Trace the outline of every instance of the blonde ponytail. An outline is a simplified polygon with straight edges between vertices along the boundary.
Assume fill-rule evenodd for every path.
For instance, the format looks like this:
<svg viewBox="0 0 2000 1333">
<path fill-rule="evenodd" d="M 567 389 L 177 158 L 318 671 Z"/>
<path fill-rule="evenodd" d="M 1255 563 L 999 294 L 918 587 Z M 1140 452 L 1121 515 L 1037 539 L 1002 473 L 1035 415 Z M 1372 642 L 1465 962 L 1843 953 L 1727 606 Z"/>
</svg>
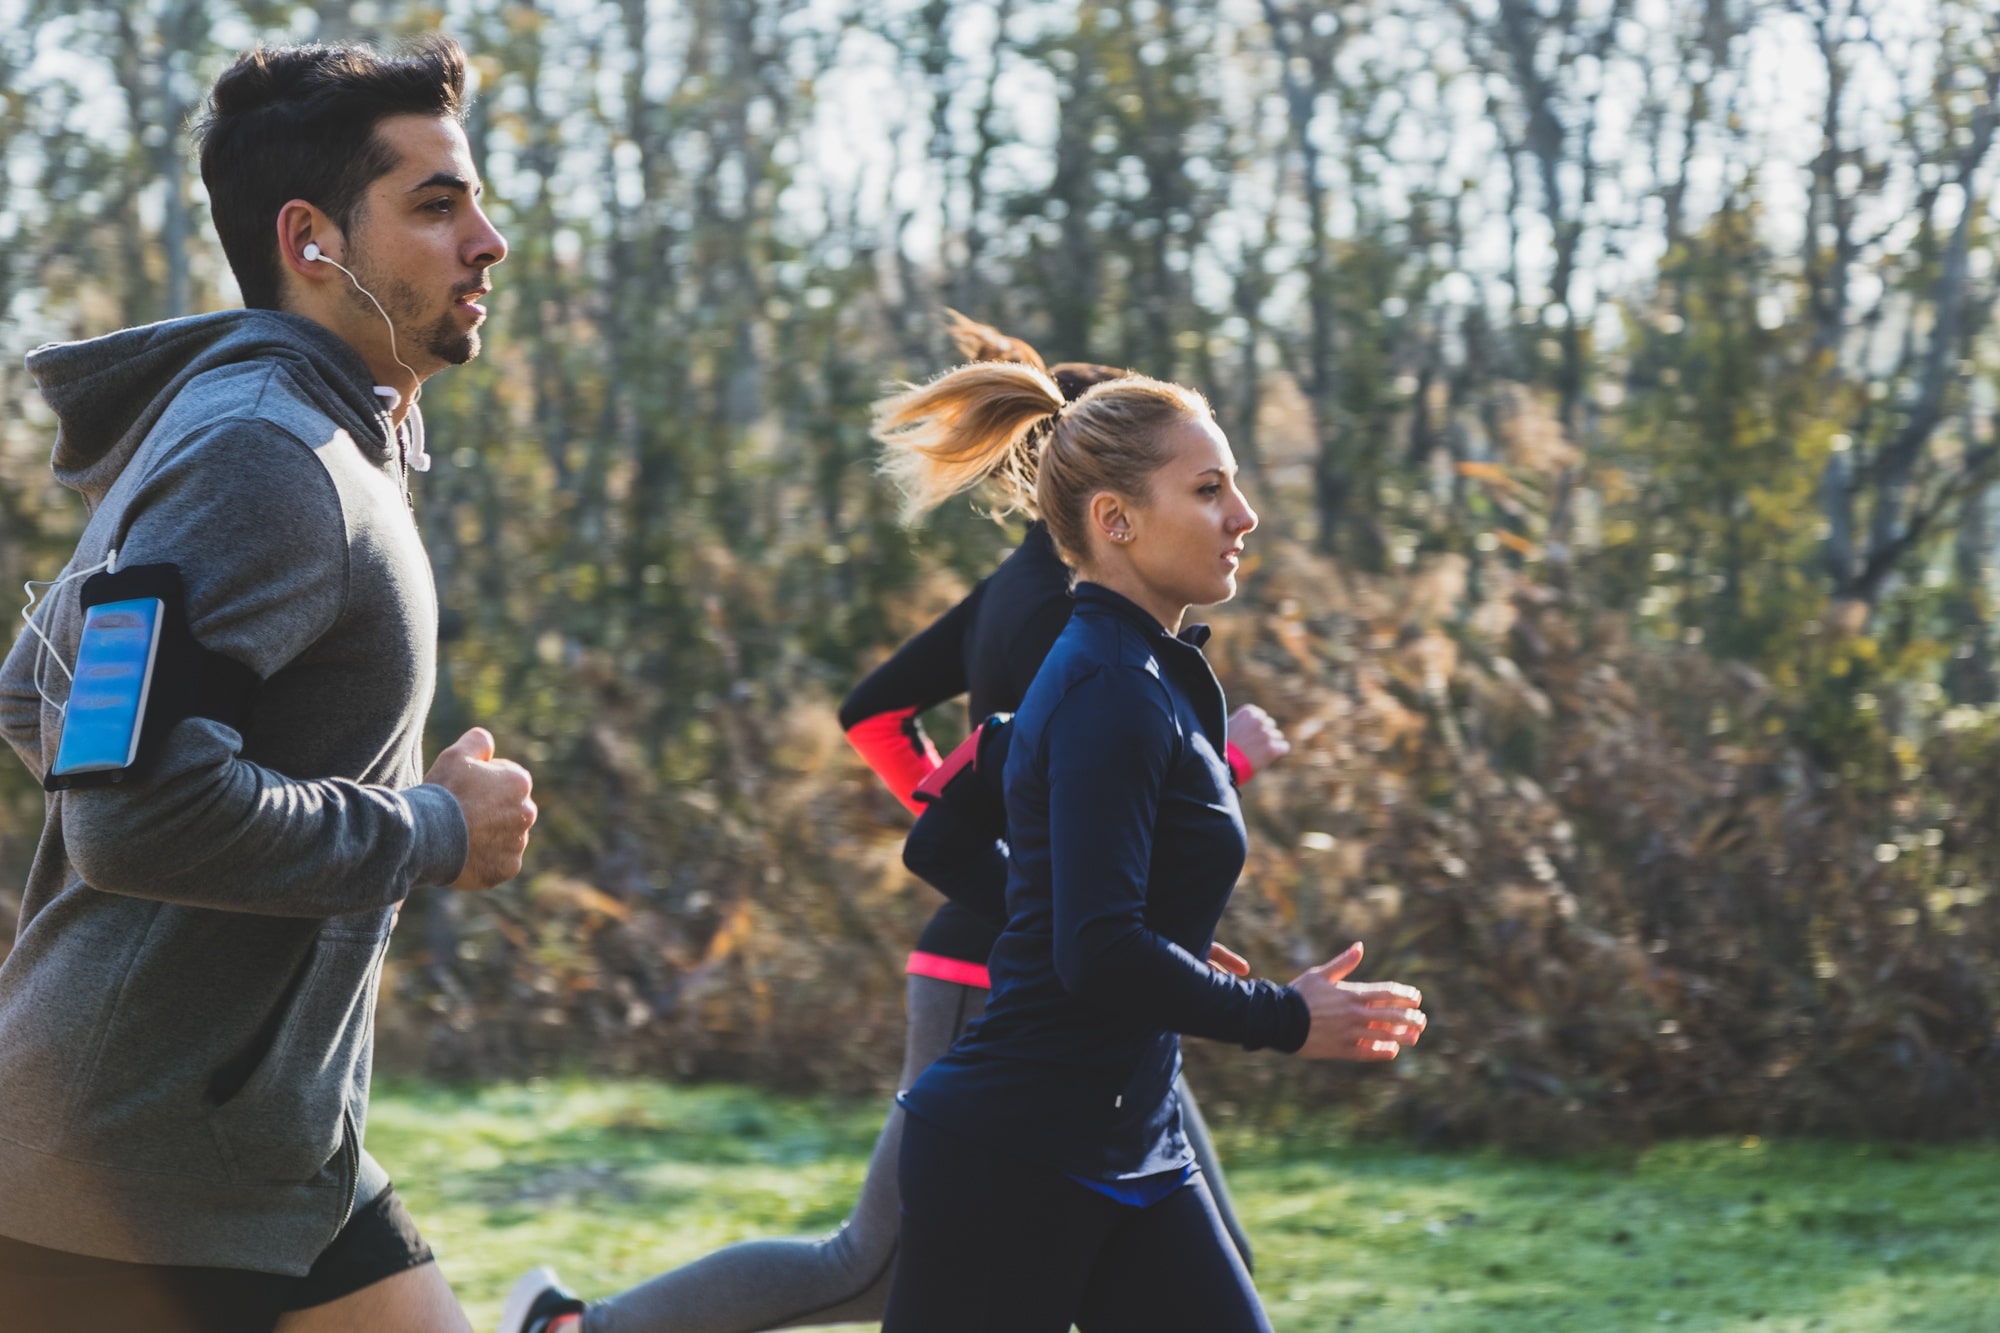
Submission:
<svg viewBox="0 0 2000 1333">
<path fill-rule="evenodd" d="M 1022 364 L 1048 374 L 1048 367 L 1036 349 L 1021 339 L 1010 336 L 989 325 L 973 320 L 956 310 L 946 308 L 946 331 L 964 362 L 1009 362 Z"/>
<path fill-rule="evenodd" d="M 1003 494 L 1002 511 L 1035 512 L 1035 454 L 1046 431 L 1036 429 L 1055 418 L 1066 402 L 1055 382 L 1039 367 L 1007 362 L 986 362 L 964 366 L 877 402 L 874 409 L 872 435 L 886 447 L 881 468 L 903 491 L 905 520 L 914 520 L 945 500 L 992 478 Z"/>
</svg>

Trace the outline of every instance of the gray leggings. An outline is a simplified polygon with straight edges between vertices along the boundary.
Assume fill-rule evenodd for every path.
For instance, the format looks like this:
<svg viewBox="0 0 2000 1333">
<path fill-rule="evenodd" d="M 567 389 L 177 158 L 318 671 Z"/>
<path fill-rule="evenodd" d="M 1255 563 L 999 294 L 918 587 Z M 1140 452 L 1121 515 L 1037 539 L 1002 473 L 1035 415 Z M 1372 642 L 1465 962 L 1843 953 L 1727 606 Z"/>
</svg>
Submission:
<svg viewBox="0 0 2000 1333">
<path fill-rule="evenodd" d="M 904 1113 L 894 1106 L 875 1145 L 859 1199 L 845 1224 L 825 1237 L 752 1241 L 735 1244 L 590 1306 L 584 1318 L 585 1333 L 749 1333 L 778 1328 L 881 1321 L 899 1236 L 900 1204 L 897 1175 Z M 984 1009 L 987 991 L 925 977 L 908 977 L 906 1053 L 898 1087 L 908 1088 Z M 1178 1085 L 1184 1127 L 1225 1224 L 1248 1266 L 1251 1250 L 1234 1213 L 1206 1127 L 1185 1081 Z"/>
</svg>

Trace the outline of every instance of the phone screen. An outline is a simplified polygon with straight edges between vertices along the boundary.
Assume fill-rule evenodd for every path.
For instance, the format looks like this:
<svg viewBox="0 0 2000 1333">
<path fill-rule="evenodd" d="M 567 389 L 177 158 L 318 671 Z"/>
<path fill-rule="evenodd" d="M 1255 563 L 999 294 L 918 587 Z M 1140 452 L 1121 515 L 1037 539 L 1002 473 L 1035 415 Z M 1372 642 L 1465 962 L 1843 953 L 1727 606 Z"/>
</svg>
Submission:
<svg viewBox="0 0 2000 1333">
<path fill-rule="evenodd" d="M 87 610 L 53 775 L 60 776 L 128 768 L 136 759 L 163 619 L 163 603 L 158 598 L 140 598 L 98 605 Z"/>
</svg>

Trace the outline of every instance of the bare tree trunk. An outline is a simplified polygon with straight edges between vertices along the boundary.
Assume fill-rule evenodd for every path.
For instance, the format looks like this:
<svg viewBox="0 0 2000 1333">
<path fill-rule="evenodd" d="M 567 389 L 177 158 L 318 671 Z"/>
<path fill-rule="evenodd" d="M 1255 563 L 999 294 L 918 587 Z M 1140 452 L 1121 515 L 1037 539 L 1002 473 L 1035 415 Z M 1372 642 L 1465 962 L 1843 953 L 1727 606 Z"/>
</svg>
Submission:
<svg viewBox="0 0 2000 1333">
<path fill-rule="evenodd" d="M 1967 496 L 1954 537 L 1953 556 L 1955 590 L 1948 610 L 1955 640 L 1944 673 L 1944 687 L 1953 703 L 1981 705 L 1993 702 L 2000 694 L 2000 681 L 1996 681 L 1991 604 L 1995 585 L 1993 568 L 1994 538 L 1991 523 L 1992 486 L 1983 484 Z M 1964 427 L 1970 439 L 1974 428 L 1969 415 Z"/>
<path fill-rule="evenodd" d="M 1262 406 L 1261 351 L 1265 337 L 1263 307 L 1270 290 L 1270 279 L 1265 270 L 1266 258 L 1275 242 L 1276 209 L 1266 217 L 1263 235 L 1255 245 L 1247 246 L 1240 257 L 1232 288 L 1232 306 L 1246 327 L 1239 350 L 1235 385 L 1231 386 L 1232 414 L 1231 436 L 1246 471 L 1260 482 L 1263 478 L 1263 459 L 1258 427 Z"/>
<path fill-rule="evenodd" d="M 1323 551 L 1337 552 L 1347 540 L 1354 478 L 1341 453 L 1336 411 L 1339 376 L 1335 355 L 1336 340 L 1331 257 L 1328 241 L 1328 201 L 1319 148 L 1312 135 L 1316 101 L 1331 82 L 1332 52 L 1318 51 L 1306 58 L 1292 32 L 1297 19 L 1281 10 L 1276 0 L 1263 0 L 1264 15 L 1280 65 L 1282 90 L 1300 163 L 1301 188 L 1304 192 L 1309 231 L 1306 246 L 1308 328 L 1304 386 L 1312 405 L 1317 448 L 1314 475 L 1316 542 Z M 1315 79 L 1310 85 L 1298 76 L 1303 64 Z"/>
<path fill-rule="evenodd" d="M 981 269 L 986 238 L 984 223 L 987 205 L 988 173 L 991 158 L 1001 142 L 995 120 L 997 109 L 997 91 L 1007 49 L 1006 30 L 1013 13 L 1013 0 L 999 0 L 995 12 L 996 39 L 982 101 L 975 119 L 976 142 L 965 168 L 968 202 L 962 235 L 966 259 L 953 281 L 956 306 L 982 318 L 978 313 L 985 298 L 985 286 Z"/>
<path fill-rule="evenodd" d="M 1975 449 L 1968 438 L 1956 473 L 1934 486 L 1927 498 L 1916 493 L 1917 472 L 1933 437 L 1948 416 L 1948 395 L 1966 380 L 1964 333 L 1971 296 L 1970 249 L 1979 210 L 1976 184 L 2000 126 L 2000 65 L 1986 72 L 1985 98 L 1972 117 L 1964 145 L 1952 166 L 1961 204 L 1928 293 L 1931 320 L 1920 336 L 1913 322 L 1906 331 L 1905 363 L 1917 366 L 1908 404 L 1898 428 L 1874 459 L 1870 475 L 1855 480 L 1873 486 L 1869 550 L 1836 595 L 1872 603 L 1884 581 L 1909 551 L 1922 541 L 1951 502 L 1974 486 L 1992 451 Z M 1921 357 L 1916 356 L 1917 338 L 1923 339 Z"/>
<path fill-rule="evenodd" d="M 1101 285 L 1097 240 L 1089 215 L 1097 200 L 1094 157 L 1090 142 L 1095 100 L 1094 45 L 1078 41 L 1073 50 L 1074 65 L 1065 78 L 1060 97 L 1060 123 L 1055 150 L 1055 172 L 1049 195 L 1062 206 L 1050 304 L 1052 332 L 1050 352 L 1060 358 L 1089 357 L 1092 345 L 1092 327 Z M 1095 24 L 1098 5 L 1086 2 L 1079 10 L 1079 25 Z"/>
</svg>

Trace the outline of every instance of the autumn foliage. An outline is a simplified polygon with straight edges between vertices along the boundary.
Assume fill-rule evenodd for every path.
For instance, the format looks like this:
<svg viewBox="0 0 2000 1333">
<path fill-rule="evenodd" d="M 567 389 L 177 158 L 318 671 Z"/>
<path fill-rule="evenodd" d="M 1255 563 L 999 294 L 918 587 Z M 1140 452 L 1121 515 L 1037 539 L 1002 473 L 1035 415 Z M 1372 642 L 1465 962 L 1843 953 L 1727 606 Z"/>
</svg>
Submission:
<svg viewBox="0 0 2000 1333">
<path fill-rule="evenodd" d="M 1618 616 L 1584 617 L 1509 560 L 1442 557 L 1401 578 L 1358 578 L 1288 543 L 1264 554 L 1243 602 L 1220 613 L 1211 655 L 1234 698 L 1259 700 L 1285 723 L 1296 750 L 1248 789 L 1253 854 L 1224 931 L 1267 975 L 1286 976 L 1360 938 L 1370 949 L 1366 973 L 1422 985 L 1434 1031 L 1395 1068 L 1364 1072 L 1200 1048 L 1190 1058 L 1216 1099 L 1256 1105 L 1338 1098 L 1372 1126 L 1432 1139 L 1566 1148 L 1699 1131 L 1952 1135 L 1982 1130 L 1994 1091 L 1992 913 L 1979 886 L 1992 872 L 1994 734 L 1984 725 L 1939 732 L 1915 765 L 1884 752 L 1875 771 L 1843 780 L 1785 738 L 1777 695 L 1756 673 L 1689 648 L 1636 641 Z M 571 1064 L 854 1088 L 885 1087 L 900 1054 L 900 958 L 933 900 L 897 860 L 906 817 L 841 743 L 827 698 L 771 714 L 733 713 L 747 768 L 728 795 L 651 786 L 600 737 L 604 781 L 643 835 L 680 850 L 690 878 L 664 893 L 548 873 L 484 900 L 451 900 L 457 957 L 427 957 L 418 931 L 393 970 L 383 1019 L 391 1056 L 442 1072 L 495 1074 Z"/>
<path fill-rule="evenodd" d="M 1641 23 L 1622 5 L 1160 0 L 894 5 L 702 0 L 576 6 L 472 0 L 450 14 L 480 73 L 467 131 L 492 215 L 509 238 L 481 357 L 425 386 L 434 467 L 412 490 L 442 609 L 432 747 L 478 724 L 535 772 L 543 816 L 523 879 L 486 896 L 420 891 L 405 906 L 381 1000 L 385 1063 L 463 1078 L 567 1067 L 886 1092 L 901 1053 L 904 954 L 936 900 L 899 866 L 906 814 L 846 749 L 833 709 L 866 668 L 966 592 L 1018 536 L 957 503 L 906 529 L 869 432 L 872 403 L 953 363 L 943 312 L 954 307 L 1060 359 L 1111 363 L 1198 387 L 1215 407 L 1262 517 L 1242 600 L 1215 612 L 1214 658 L 1231 698 L 1268 707 L 1297 748 L 1246 792 L 1255 848 L 1225 938 L 1276 977 L 1365 939 L 1364 976 L 1418 981 L 1435 1024 L 1420 1048 L 1388 1069 L 1332 1068 L 1190 1044 L 1195 1080 L 1215 1113 L 1341 1101 L 1369 1128 L 1432 1140 L 1572 1148 L 1716 1129 L 1934 1136 L 1985 1132 L 2000 954 L 1989 891 L 2000 878 L 2000 527 L 2000 213 L 2000 29 L 1982 0 L 1668 3 Z M 438 8 L 397 0 L 277 12 L 232 0 L 31 7 L 0 35 L 0 397 L 0 572 L 9 588 L 61 569 L 86 515 L 46 472 L 54 425 L 19 365 L 29 347 L 235 303 L 199 189 L 170 135 L 249 33 L 382 38 L 434 29 Z M 0 763 L 0 949 L 44 813 L 33 776 Z M 964 719 L 941 708 L 927 722 L 948 743 Z"/>
</svg>

